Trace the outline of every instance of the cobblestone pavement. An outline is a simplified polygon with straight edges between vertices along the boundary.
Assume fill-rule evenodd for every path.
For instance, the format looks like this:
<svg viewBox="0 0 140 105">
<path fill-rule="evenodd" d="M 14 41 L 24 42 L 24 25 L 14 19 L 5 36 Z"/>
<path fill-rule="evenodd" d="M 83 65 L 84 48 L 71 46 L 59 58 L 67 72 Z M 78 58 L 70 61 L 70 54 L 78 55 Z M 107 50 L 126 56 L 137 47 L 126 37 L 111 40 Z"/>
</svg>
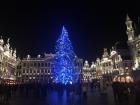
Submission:
<svg viewBox="0 0 140 105">
<path fill-rule="evenodd" d="M 72 93 L 68 93 L 66 90 L 59 92 L 54 90 L 49 92 L 48 93 L 46 97 L 43 97 L 33 96 L 31 93 L 30 96 L 26 96 L 18 94 L 16 96 L 12 97 L 9 104 L 12 105 L 107 105 L 107 100 L 105 95 L 101 95 L 98 89 L 92 89 L 94 90 L 89 90 L 87 96 L 88 97 L 81 96 L 77 94 L 70 92 Z"/>
</svg>

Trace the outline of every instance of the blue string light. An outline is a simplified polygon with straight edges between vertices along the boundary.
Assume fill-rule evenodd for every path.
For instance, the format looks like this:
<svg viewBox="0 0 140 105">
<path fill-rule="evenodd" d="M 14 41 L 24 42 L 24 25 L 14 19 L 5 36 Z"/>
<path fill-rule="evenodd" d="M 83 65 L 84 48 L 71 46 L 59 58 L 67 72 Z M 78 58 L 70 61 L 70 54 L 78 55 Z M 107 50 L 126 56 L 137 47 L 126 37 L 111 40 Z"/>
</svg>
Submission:
<svg viewBox="0 0 140 105">
<path fill-rule="evenodd" d="M 70 39 L 69 41 L 68 33 L 65 27 L 63 26 L 61 35 L 60 36 L 57 41 L 57 43 L 55 47 L 55 50 L 56 54 L 54 64 L 54 74 L 55 82 L 57 83 L 66 84 L 64 85 L 68 84 L 72 84 L 76 82 L 78 77 L 78 76 L 75 70 L 75 65 L 74 63 L 76 55 L 73 50 L 73 49 Z"/>
</svg>

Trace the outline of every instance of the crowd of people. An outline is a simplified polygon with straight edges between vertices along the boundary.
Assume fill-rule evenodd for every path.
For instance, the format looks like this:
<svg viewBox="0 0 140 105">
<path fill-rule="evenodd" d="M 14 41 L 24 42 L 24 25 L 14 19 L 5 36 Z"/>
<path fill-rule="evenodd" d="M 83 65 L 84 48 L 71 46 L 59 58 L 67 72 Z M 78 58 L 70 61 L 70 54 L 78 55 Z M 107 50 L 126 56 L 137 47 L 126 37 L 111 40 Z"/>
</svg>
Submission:
<svg viewBox="0 0 140 105">
<path fill-rule="evenodd" d="M 11 98 L 16 96 L 19 95 L 21 97 L 29 98 L 27 97 L 38 98 L 36 99 L 46 97 L 48 93 L 53 91 L 54 90 L 59 92 L 57 93 L 63 94 L 64 90 L 67 90 L 68 95 L 72 95 L 73 93 L 80 94 L 81 94 L 81 84 L 74 85 L 70 85 L 54 84 L 48 84 L 36 83 L 32 83 L 16 84 L 9 84 L 1 83 L 0 86 L 0 104 L 4 105 L 8 105 Z"/>
<path fill-rule="evenodd" d="M 140 82 L 134 83 L 128 83 L 112 82 L 114 83 L 109 82 L 105 83 L 106 84 L 102 86 L 99 82 L 93 82 L 89 83 L 85 83 L 87 84 L 81 83 L 79 83 L 75 85 L 71 85 L 53 84 L 49 84 L 33 83 L 17 84 L 13 85 L 7 84 L 0 84 L 0 104 L 4 105 L 8 105 L 10 99 L 16 95 L 19 94 L 26 97 L 36 97 L 34 98 L 46 97 L 49 92 L 49 91 L 56 90 L 61 94 L 65 90 L 67 90 L 68 95 L 71 96 L 74 94 L 77 94 L 79 98 L 80 97 L 85 99 L 83 100 L 86 100 L 88 96 L 88 90 L 90 87 L 90 90 L 95 90 L 92 88 L 98 88 L 98 89 L 101 93 L 105 93 L 102 95 L 107 95 L 107 99 L 108 105 L 140 105 Z M 104 92 L 100 91 L 101 90 L 102 87 Z"/>
<path fill-rule="evenodd" d="M 103 85 L 104 92 L 107 96 L 108 101 L 108 105 L 140 105 L 140 82 L 132 83 L 133 82 L 128 83 L 114 82 L 112 83 L 108 82 L 106 83 L 105 83 L 104 87 Z"/>
<path fill-rule="evenodd" d="M 15 85 L 1 84 L 0 85 L 0 104 L 4 105 L 8 105 L 9 101 L 9 100 L 15 93 L 17 89 L 17 86 Z"/>
</svg>

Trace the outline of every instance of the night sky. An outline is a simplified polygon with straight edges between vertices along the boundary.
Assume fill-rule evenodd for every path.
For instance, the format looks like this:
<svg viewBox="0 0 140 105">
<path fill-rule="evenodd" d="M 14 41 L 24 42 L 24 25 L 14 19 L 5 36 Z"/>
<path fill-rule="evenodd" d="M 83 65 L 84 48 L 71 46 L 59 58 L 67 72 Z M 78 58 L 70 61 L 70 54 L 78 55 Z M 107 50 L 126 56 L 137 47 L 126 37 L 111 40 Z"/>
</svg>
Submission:
<svg viewBox="0 0 140 105">
<path fill-rule="evenodd" d="M 52 2 L 36 1 L 28 0 L 28 2 L 14 1 L 2 3 L 0 5 L 0 32 L 4 39 L 11 37 L 11 42 L 10 42 L 13 47 L 17 49 L 18 56 L 22 57 L 26 57 L 27 54 L 30 54 L 31 56 L 35 56 L 38 54 L 43 54 L 44 52 L 49 53 L 54 53 L 54 47 L 58 38 L 61 33 L 62 26 L 64 25 L 68 31 L 70 39 L 74 48 L 74 50 L 78 57 L 89 60 L 94 60 L 102 55 L 103 48 L 111 48 L 118 40 L 121 44 L 117 46 L 125 49 L 127 39 L 125 21 L 127 12 L 134 22 L 138 25 L 138 17 L 140 17 L 140 7 L 139 3 L 134 2 L 115 2 L 114 0 L 110 1 L 104 0 L 101 1 L 97 0 L 90 0 L 93 2 L 84 2 L 76 0 L 75 1 L 69 0 L 71 1 L 65 0 L 60 2 L 60 0 L 56 2 Z"/>
</svg>

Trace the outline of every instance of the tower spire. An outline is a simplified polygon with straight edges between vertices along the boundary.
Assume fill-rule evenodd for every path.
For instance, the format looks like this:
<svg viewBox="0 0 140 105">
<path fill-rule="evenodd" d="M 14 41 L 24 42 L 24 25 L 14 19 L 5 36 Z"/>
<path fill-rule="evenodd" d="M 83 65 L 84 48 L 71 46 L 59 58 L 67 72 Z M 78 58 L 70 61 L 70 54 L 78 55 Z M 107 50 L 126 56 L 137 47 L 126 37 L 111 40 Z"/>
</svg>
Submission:
<svg viewBox="0 0 140 105">
<path fill-rule="evenodd" d="M 126 16 L 126 21 L 131 21 L 131 20 L 128 14 Z"/>
<path fill-rule="evenodd" d="M 128 15 L 127 13 L 126 18 L 126 22 L 125 23 L 127 27 L 127 29 L 126 33 L 128 37 L 128 40 L 131 41 L 134 39 L 134 30 L 132 24 L 133 23 L 129 16 Z"/>
</svg>

